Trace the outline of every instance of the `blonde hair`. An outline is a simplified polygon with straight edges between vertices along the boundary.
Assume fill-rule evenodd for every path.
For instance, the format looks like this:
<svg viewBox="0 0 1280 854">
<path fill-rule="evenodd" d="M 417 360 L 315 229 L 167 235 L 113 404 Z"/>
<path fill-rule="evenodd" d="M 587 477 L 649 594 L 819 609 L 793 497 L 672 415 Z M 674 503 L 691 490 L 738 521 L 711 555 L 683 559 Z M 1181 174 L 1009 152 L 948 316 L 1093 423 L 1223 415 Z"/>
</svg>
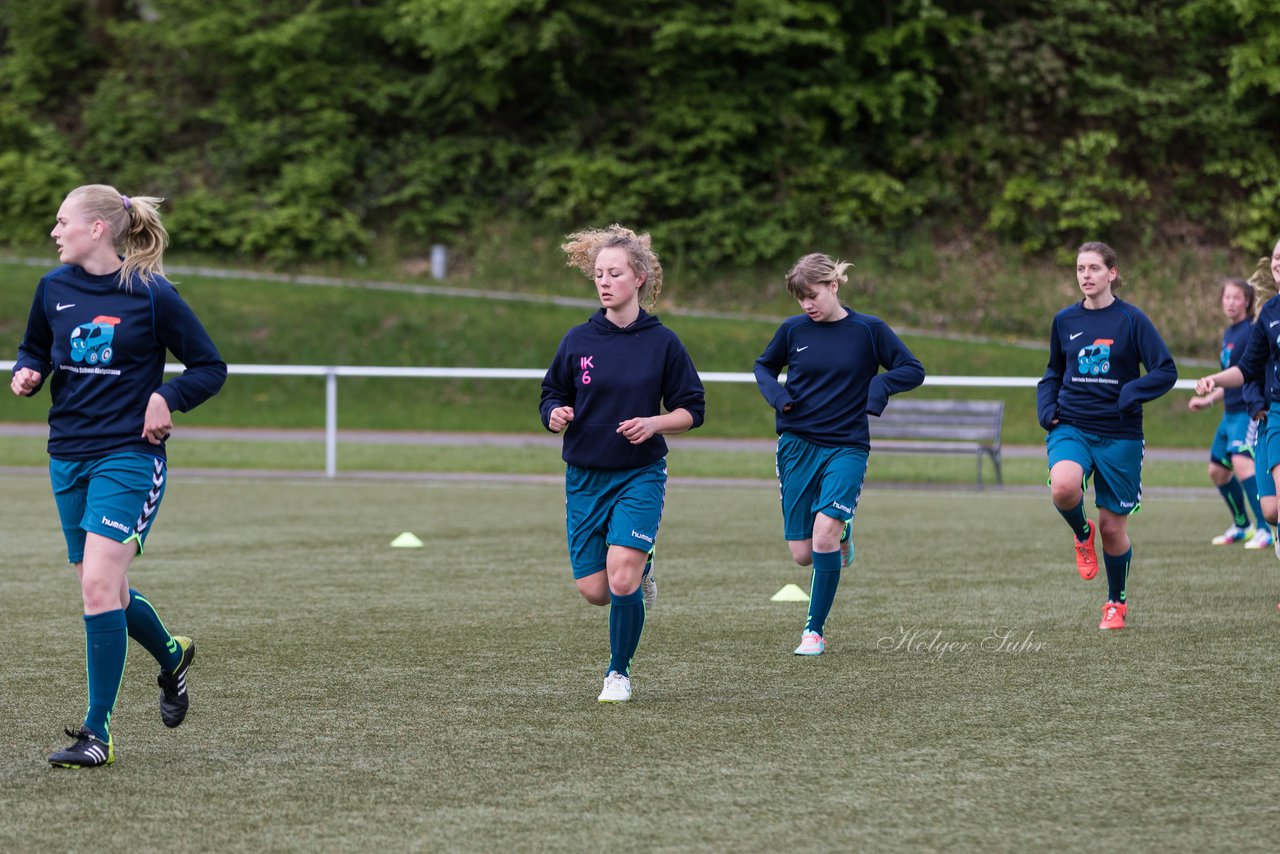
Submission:
<svg viewBox="0 0 1280 854">
<path fill-rule="evenodd" d="M 1253 308 L 1253 316 L 1255 321 L 1260 314 L 1263 304 L 1276 295 L 1280 290 L 1271 271 L 1272 258 L 1268 256 L 1259 259 L 1256 269 L 1246 282 L 1254 289 L 1256 297 Z"/>
<path fill-rule="evenodd" d="M 67 200 L 75 199 L 88 221 L 102 221 L 109 230 L 116 250 L 125 259 L 118 275 L 122 287 L 128 289 L 135 274 L 146 284 L 150 284 L 157 275 L 163 276 L 162 258 L 169 241 L 168 233 L 159 219 L 158 207 L 164 199 L 150 196 L 127 197 L 110 185 L 94 184 L 79 187 L 68 193 Z"/>
<path fill-rule="evenodd" d="M 854 265 L 850 262 L 836 260 L 827 255 L 819 253 L 811 253 L 802 257 L 790 268 L 785 277 L 785 285 L 789 294 L 799 301 L 807 296 L 806 289 L 821 285 L 844 285 L 848 281 L 846 270 Z"/>
<path fill-rule="evenodd" d="M 605 229 L 590 229 L 573 233 L 567 236 L 560 249 L 566 253 L 566 266 L 577 268 L 590 278 L 594 277 L 595 264 L 600 250 L 607 248 L 622 248 L 626 251 L 631 268 L 636 275 L 645 277 L 637 295 L 641 306 L 651 311 L 656 304 L 663 283 L 663 270 L 658 258 L 651 248 L 651 236 L 647 233 L 639 234 L 618 224 L 614 224 Z"/>
</svg>

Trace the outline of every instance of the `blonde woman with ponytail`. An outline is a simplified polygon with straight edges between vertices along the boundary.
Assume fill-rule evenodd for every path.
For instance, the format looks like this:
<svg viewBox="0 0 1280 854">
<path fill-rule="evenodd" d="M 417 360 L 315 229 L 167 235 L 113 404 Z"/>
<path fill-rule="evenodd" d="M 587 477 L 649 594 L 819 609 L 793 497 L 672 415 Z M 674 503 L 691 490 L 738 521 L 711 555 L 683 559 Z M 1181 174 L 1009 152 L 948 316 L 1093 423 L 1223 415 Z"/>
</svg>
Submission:
<svg viewBox="0 0 1280 854">
<path fill-rule="evenodd" d="M 1265 521 L 1272 526 L 1276 526 L 1278 505 L 1277 494 L 1280 490 L 1280 408 L 1280 297 L 1280 241 L 1277 241 L 1270 256 L 1260 259 L 1257 270 L 1249 280 L 1257 292 L 1257 302 L 1262 303 L 1243 354 L 1234 365 L 1198 380 L 1196 390 L 1198 395 L 1210 395 L 1218 389 L 1238 388 L 1250 382 L 1261 382 L 1265 396 L 1266 408 L 1257 428 L 1254 452 L 1258 494 Z M 1278 558 L 1280 556 L 1280 535 L 1274 538 Z"/>
<path fill-rule="evenodd" d="M 1253 314 L 1255 321 L 1260 315 L 1264 304 L 1272 298 L 1280 294 L 1280 257 L 1276 256 L 1280 248 L 1280 241 L 1270 257 L 1261 257 L 1258 261 L 1254 272 L 1247 281 L 1248 285 L 1253 289 L 1255 296 L 1253 310 Z"/>
<path fill-rule="evenodd" d="M 58 210 L 52 235 L 62 265 L 44 275 L 38 284 L 11 381 L 13 394 L 32 398 L 48 382 L 52 403 L 49 413 L 50 476 L 70 561 L 80 578 L 85 628 L 89 707 L 82 726 L 66 732 L 75 742 L 47 758 L 54 767 L 87 768 L 107 766 L 116 760 L 111 719 L 131 637 L 159 662 L 160 718 L 167 728 L 182 724 L 188 709 L 187 675 L 196 649 L 190 638 L 170 635 L 150 602 L 129 585 L 128 571 L 152 527 L 167 484 L 166 443 L 173 428 L 172 411 L 189 411 L 219 391 L 228 371 L 209 335 L 163 273 L 162 258 L 169 237 L 158 216 L 159 197 L 130 197 L 106 185 L 86 185 L 71 191 Z M 166 382 L 163 373 L 168 352 L 185 366 L 183 374 Z"/>
</svg>

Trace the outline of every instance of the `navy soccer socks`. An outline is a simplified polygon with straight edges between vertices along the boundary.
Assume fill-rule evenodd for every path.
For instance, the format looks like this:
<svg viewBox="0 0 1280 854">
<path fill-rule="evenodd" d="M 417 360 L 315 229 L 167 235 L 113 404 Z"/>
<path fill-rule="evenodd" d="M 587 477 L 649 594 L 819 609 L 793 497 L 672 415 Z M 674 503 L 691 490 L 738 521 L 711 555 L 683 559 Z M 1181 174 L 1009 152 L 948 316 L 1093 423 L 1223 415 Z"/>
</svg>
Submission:
<svg viewBox="0 0 1280 854">
<path fill-rule="evenodd" d="M 831 552 L 813 552 L 813 566 L 808 617 L 805 631 L 816 632 L 819 636 L 823 634 L 825 622 L 832 607 L 841 576 L 841 557 L 839 550 Z"/>
<path fill-rule="evenodd" d="M 640 640 L 645 620 L 645 609 L 641 590 L 638 588 L 630 594 L 620 596 L 610 591 L 609 635 L 611 657 L 607 672 L 614 671 L 628 677 L 631 662 Z"/>
<path fill-rule="evenodd" d="M 1127 581 L 1132 555 L 1132 547 L 1122 555 L 1103 554 L 1108 586 L 1107 602 L 1125 603 Z"/>
<path fill-rule="evenodd" d="M 1087 520 L 1082 499 L 1079 504 L 1069 510 L 1065 510 L 1055 507 L 1068 524 L 1073 532 L 1077 541 L 1082 543 L 1089 535 L 1089 524 Z"/>
<path fill-rule="evenodd" d="M 1247 528 L 1249 524 L 1249 518 L 1245 508 L 1245 494 L 1240 481 L 1233 476 L 1227 483 L 1217 487 L 1232 514 L 1234 524 L 1240 528 Z M 1255 477 L 1254 490 L 1256 494 L 1256 479 Z"/>
<path fill-rule="evenodd" d="M 1270 528 L 1264 517 L 1258 496 L 1257 479 L 1256 475 L 1240 481 L 1242 489 L 1251 509 L 1257 529 L 1270 532 Z"/>
<path fill-rule="evenodd" d="M 128 608 L 123 612 L 127 622 L 128 636 L 134 639 L 155 658 L 164 671 L 172 671 L 180 665 L 182 658 L 182 650 L 178 643 L 167 631 L 151 603 L 134 589 L 130 588 L 130 598 Z"/>
<path fill-rule="evenodd" d="M 105 741 L 109 738 L 109 722 L 118 694 L 127 655 L 128 634 L 124 609 L 118 609 L 84 617 L 86 636 L 86 655 L 88 684 L 89 708 L 83 725 Z"/>
</svg>

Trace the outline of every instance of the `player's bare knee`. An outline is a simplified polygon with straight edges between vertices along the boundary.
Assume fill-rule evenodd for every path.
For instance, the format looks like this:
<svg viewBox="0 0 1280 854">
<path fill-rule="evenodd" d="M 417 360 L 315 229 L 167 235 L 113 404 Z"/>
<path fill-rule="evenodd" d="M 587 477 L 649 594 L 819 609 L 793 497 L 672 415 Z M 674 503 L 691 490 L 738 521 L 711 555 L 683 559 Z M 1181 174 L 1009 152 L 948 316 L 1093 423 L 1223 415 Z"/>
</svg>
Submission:
<svg viewBox="0 0 1280 854">
<path fill-rule="evenodd" d="M 120 609 L 121 605 L 117 591 L 113 585 L 96 580 L 91 580 L 81 584 L 83 606 L 86 614 L 93 614 Z"/>
<path fill-rule="evenodd" d="M 578 591 L 588 603 L 598 606 L 608 604 L 609 600 L 609 587 L 605 571 L 603 570 L 577 579 L 576 584 Z"/>
<path fill-rule="evenodd" d="M 795 546 L 791 547 L 791 554 L 794 561 L 801 566 L 810 566 L 812 563 L 812 549 L 807 546 Z"/>
<path fill-rule="evenodd" d="M 1104 549 L 1111 554 L 1120 553 L 1123 549 L 1127 534 L 1127 519 L 1123 517 L 1118 518 L 1109 516 L 1099 519 L 1099 531 Z"/>
<path fill-rule="evenodd" d="M 1074 483 L 1051 483 L 1051 497 L 1055 506 L 1061 509 L 1068 510 L 1077 506 L 1083 499 L 1083 493 L 1079 485 Z"/>
<path fill-rule="evenodd" d="M 628 580 L 610 580 L 610 593 L 615 596 L 628 596 L 634 593 L 639 587 L 639 577 L 637 576 L 634 581 Z"/>
<path fill-rule="evenodd" d="M 815 534 L 813 541 L 812 551 L 817 552 L 828 552 L 837 551 L 840 546 L 840 536 L 839 532 L 831 533 Z"/>
</svg>

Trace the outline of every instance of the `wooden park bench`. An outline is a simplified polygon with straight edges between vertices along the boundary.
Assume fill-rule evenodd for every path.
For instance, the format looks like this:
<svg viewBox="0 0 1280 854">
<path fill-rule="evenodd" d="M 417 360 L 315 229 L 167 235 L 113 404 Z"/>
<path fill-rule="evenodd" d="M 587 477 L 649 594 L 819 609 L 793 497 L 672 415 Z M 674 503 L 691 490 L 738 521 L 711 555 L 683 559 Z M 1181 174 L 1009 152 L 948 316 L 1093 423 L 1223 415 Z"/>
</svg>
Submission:
<svg viewBox="0 0 1280 854">
<path fill-rule="evenodd" d="M 873 451 L 884 452 L 973 454 L 977 458 L 977 488 L 983 488 L 983 456 L 989 457 L 993 463 L 997 484 L 1002 485 L 1001 433 L 1004 401 L 914 399 L 895 397 L 890 400 L 882 416 L 868 418 Z"/>
</svg>

